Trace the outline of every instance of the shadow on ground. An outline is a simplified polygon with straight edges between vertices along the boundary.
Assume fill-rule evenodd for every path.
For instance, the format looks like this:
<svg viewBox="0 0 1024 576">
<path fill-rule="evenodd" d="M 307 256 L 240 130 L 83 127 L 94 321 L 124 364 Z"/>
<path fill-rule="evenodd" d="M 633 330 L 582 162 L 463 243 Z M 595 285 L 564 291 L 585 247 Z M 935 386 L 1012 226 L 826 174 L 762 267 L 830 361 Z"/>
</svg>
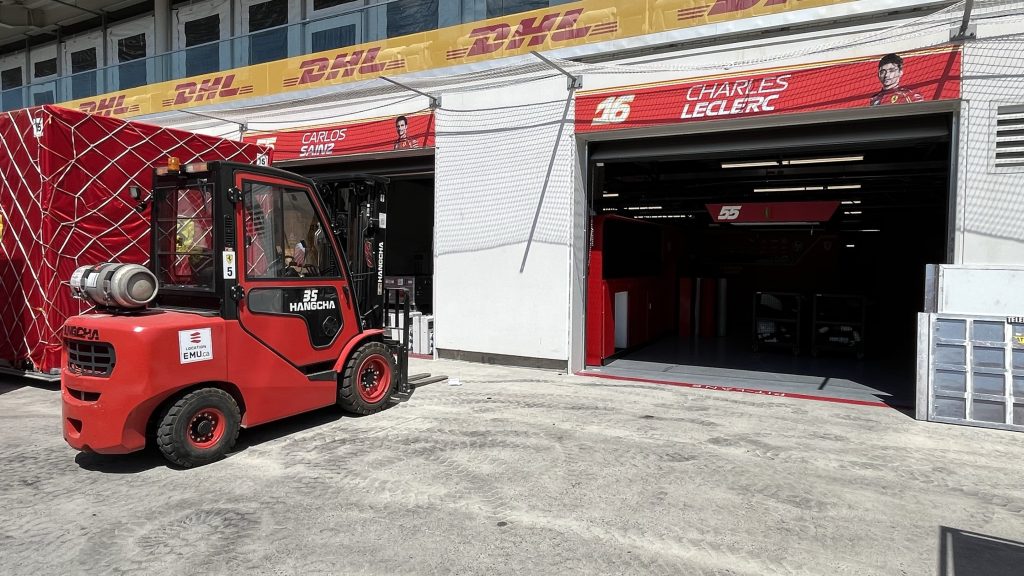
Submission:
<svg viewBox="0 0 1024 576">
<path fill-rule="evenodd" d="M 228 457 L 243 452 L 249 448 L 299 432 L 325 425 L 346 418 L 357 418 L 362 416 L 345 414 L 333 406 L 259 426 L 252 429 L 242 429 L 234 448 Z M 92 453 L 79 453 L 74 460 L 80 467 L 86 470 L 110 474 L 133 474 L 164 466 L 176 468 L 165 459 L 155 447 L 149 445 L 144 451 L 122 455 L 103 455 Z"/>
<path fill-rule="evenodd" d="M 939 576 L 1020 576 L 1024 571 L 1024 543 L 1002 539 L 982 534 L 970 532 L 942 526 L 940 530 L 939 563 Z"/>
<path fill-rule="evenodd" d="M 33 388 L 55 392 L 60 392 L 60 382 L 49 382 L 25 378 L 1 376 L 6 380 L 0 383 L 0 395 L 15 391 L 24 388 Z"/>
</svg>

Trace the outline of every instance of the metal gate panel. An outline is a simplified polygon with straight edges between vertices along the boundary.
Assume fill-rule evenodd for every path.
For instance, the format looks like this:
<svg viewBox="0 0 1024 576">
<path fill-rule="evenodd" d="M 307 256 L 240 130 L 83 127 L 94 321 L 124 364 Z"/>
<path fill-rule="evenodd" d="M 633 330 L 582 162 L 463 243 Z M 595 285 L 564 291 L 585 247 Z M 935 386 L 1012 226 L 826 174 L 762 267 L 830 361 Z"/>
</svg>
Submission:
<svg viewBox="0 0 1024 576">
<path fill-rule="evenodd" d="M 918 398 L 927 401 L 927 420 L 931 421 L 1020 431 L 1024 431 L 1024 319 L 999 317 L 944 314 L 921 314 L 922 330 L 919 343 L 926 346 L 918 368 L 926 373 L 919 375 L 919 391 L 927 391 Z"/>
</svg>

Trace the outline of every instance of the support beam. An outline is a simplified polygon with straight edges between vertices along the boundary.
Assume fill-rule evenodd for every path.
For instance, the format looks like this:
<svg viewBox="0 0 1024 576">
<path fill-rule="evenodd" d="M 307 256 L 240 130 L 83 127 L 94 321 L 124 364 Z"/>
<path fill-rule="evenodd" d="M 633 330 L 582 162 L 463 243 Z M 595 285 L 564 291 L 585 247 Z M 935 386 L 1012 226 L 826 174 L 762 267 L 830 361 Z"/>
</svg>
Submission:
<svg viewBox="0 0 1024 576">
<path fill-rule="evenodd" d="M 957 33 L 952 39 L 954 41 L 963 41 L 974 37 L 974 33 L 970 30 L 970 23 L 974 4 L 974 0 L 965 0 L 964 12 L 961 25 Z"/>
<path fill-rule="evenodd" d="M 568 90 L 571 92 L 582 89 L 583 85 L 582 76 L 574 75 L 547 58 L 543 56 L 537 51 L 533 51 L 531 54 L 549 66 L 567 77 L 568 81 Z"/>
<path fill-rule="evenodd" d="M 93 15 L 99 17 L 103 17 L 103 12 L 94 10 L 87 8 L 81 6 L 64 0 L 48 0 L 60 5 Z"/>
<path fill-rule="evenodd" d="M 171 51 L 170 33 L 171 27 L 170 19 L 171 15 L 170 0 L 154 0 L 154 54 L 164 54 Z"/>
<path fill-rule="evenodd" d="M 0 25 L 11 28 L 18 27 L 24 27 L 41 29 L 53 23 L 47 21 L 46 15 L 42 9 L 29 9 L 23 6 L 15 5 L 0 5 Z"/>
<path fill-rule="evenodd" d="M 403 89 L 417 94 L 429 99 L 431 109 L 436 109 L 440 107 L 440 101 L 439 97 L 434 96 L 411 87 L 385 76 L 381 76 L 380 78 Z"/>
</svg>

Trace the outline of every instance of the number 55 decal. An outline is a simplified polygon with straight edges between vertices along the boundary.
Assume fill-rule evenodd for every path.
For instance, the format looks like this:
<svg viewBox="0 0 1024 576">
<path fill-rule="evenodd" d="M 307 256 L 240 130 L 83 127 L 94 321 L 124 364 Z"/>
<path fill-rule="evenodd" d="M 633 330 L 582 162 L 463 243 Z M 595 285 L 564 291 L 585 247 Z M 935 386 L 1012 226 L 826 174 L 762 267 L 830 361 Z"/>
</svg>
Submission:
<svg viewBox="0 0 1024 576">
<path fill-rule="evenodd" d="M 721 207 L 717 220 L 722 221 L 731 221 L 739 218 L 742 205 L 726 205 Z"/>
</svg>

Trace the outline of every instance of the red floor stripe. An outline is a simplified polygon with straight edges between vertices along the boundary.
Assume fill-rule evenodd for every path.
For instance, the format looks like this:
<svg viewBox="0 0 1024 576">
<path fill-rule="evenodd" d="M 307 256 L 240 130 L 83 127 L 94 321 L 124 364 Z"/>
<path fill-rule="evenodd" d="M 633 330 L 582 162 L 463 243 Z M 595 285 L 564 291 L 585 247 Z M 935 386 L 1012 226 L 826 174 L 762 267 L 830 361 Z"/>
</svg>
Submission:
<svg viewBox="0 0 1024 576">
<path fill-rule="evenodd" d="M 888 405 L 882 402 L 834 398 L 830 397 L 796 393 L 791 393 L 727 386 L 700 384 L 622 376 L 584 371 L 574 373 L 578 376 L 592 377 L 615 380 L 656 384 L 688 388 L 733 392 L 738 392 L 768 396 L 801 399 L 835 403 L 888 408 Z"/>
</svg>

